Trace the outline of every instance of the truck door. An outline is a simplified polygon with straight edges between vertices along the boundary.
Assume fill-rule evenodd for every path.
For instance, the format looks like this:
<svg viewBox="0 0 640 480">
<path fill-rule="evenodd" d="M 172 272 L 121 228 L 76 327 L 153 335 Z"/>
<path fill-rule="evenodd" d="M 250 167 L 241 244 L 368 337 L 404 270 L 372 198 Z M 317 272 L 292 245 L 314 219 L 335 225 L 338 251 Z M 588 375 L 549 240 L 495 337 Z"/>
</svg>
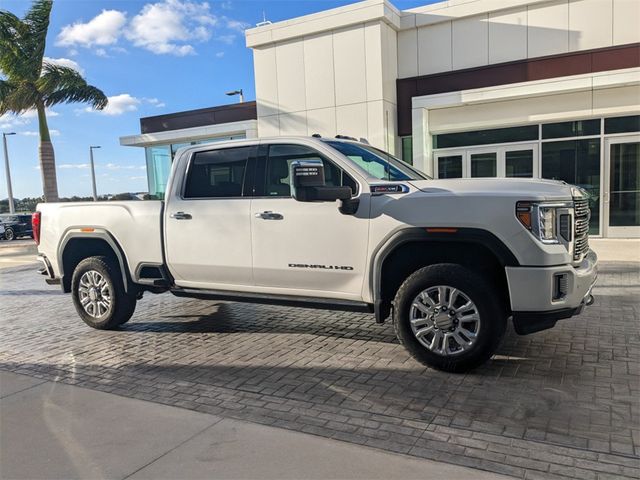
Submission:
<svg viewBox="0 0 640 480">
<path fill-rule="evenodd" d="M 252 276 L 250 220 L 251 186 L 253 182 L 253 166 L 257 146 L 240 146 L 199 150 L 189 156 L 186 167 L 173 169 L 185 173 L 174 178 L 165 213 L 165 239 L 167 263 L 177 285 L 183 287 L 233 290 L 237 287 L 252 285 Z"/>
<path fill-rule="evenodd" d="M 253 200 L 251 213 L 254 279 L 256 285 L 266 287 L 272 293 L 313 296 L 319 295 L 350 300 L 360 300 L 366 263 L 368 235 L 369 192 L 359 192 L 359 185 L 354 179 L 321 153 L 308 146 L 293 144 L 274 143 L 261 145 L 256 171 L 256 195 Z M 340 202 L 298 202 L 291 195 L 289 168 L 293 160 L 323 160 L 326 184 L 336 186 L 347 185 L 352 187 L 354 195 L 359 194 L 360 204 L 355 215 L 344 214 L 339 211 Z"/>
</svg>

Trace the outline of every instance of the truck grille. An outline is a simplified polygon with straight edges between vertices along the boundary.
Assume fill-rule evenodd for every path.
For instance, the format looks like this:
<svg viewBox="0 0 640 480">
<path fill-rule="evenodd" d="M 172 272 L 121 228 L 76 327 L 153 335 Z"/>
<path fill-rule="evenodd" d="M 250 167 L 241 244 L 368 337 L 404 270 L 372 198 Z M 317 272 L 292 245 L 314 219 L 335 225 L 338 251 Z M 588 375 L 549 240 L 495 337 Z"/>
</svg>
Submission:
<svg viewBox="0 0 640 480">
<path fill-rule="evenodd" d="M 588 237 L 590 213 L 589 207 L 587 199 L 574 200 L 575 223 L 574 230 L 574 260 L 579 262 L 589 249 Z"/>
</svg>

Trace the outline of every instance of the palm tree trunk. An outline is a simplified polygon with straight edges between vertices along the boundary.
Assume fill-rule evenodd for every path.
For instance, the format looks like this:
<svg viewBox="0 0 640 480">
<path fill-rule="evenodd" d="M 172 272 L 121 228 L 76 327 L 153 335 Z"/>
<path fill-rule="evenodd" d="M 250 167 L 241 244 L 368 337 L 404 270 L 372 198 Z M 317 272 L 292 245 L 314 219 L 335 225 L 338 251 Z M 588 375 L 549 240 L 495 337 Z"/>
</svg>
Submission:
<svg viewBox="0 0 640 480">
<path fill-rule="evenodd" d="M 45 109 L 44 105 L 40 104 L 37 107 L 40 137 L 39 154 L 40 168 L 44 193 L 44 198 L 45 202 L 57 202 L 59 199 L 58 195 L 56 169 L 55 164 L 55 156 L 53 146 L 51 142 L 50 135 L 46 118 Z"/>
</svg>

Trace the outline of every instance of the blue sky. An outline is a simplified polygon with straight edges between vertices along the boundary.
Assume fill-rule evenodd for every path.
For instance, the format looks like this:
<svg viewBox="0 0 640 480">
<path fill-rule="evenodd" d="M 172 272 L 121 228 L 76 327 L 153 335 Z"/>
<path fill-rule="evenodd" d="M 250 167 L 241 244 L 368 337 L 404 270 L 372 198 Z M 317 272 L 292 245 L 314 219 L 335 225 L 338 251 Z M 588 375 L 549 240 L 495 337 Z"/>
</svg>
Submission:
<svg viewBox="0 0 640 480">
<path fill-rule="evenodd" d="M 143 148 L 119 146 L 119 136 L 139 133 L 139 117 L 230 103 L 225 91 L 243 87 L 247 101 L 255 98 L 251 49 L 245 48 L 243 30 L 262 20 L 263 10 L 268 20 L 275 22 L 352 3 L 348 0 L 292 1 L 231 0 L 202 2 L 198 0 L 95 0 L 55 0 L 46 52 L 51 61 L 78 68 L 89 82 L 101 88 L 110 99 L 110 105 L 104 113 L 86 111 L 86 105 L 73 104 L 54 107 L 48 118 L 56 154 L 59 192 L 61 196 L 91 195 L 88 165 L 88 145 L 101 145 L 95 153 L 98 194 L 147 190 Z M 38 162 L 37 120 L 28 114 L 19 118 L 6 115 L 0 118 L 0 131 L 18 133 L 8 138 L 14 197 L 40 196 L 42 191 Z M 25 0 L 2 0 L 0 7 L 22 16 L 31 3 Z M 393 2 L 398 8 L 405 9 L 434 2 L 426 0 Z M 3 167 L 0 176 L 0 198 L 6 198 L 6 180 Z"/>
</svg>

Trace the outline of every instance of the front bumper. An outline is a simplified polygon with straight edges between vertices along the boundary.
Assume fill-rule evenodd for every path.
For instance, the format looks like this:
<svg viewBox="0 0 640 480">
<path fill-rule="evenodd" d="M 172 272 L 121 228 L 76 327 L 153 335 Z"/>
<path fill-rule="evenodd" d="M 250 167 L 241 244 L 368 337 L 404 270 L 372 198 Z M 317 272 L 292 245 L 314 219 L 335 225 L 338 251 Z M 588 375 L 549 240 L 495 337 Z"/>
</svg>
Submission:
<svg viewBox="0 0 640 480">
<path fill-rule="evenodd" d="M 522 334 L 531 333 L 553 327 L 558 320 L 579 314 L 585 306 L 589 305 L 594 301 L 591 292 L 597 278 L 597 256 L 594 251 L 589 251 L 579 266 L 565 265 L 549 267 L 507 267 L 506 271 L 515 328 L 517 332 Z"/>
</svg>

